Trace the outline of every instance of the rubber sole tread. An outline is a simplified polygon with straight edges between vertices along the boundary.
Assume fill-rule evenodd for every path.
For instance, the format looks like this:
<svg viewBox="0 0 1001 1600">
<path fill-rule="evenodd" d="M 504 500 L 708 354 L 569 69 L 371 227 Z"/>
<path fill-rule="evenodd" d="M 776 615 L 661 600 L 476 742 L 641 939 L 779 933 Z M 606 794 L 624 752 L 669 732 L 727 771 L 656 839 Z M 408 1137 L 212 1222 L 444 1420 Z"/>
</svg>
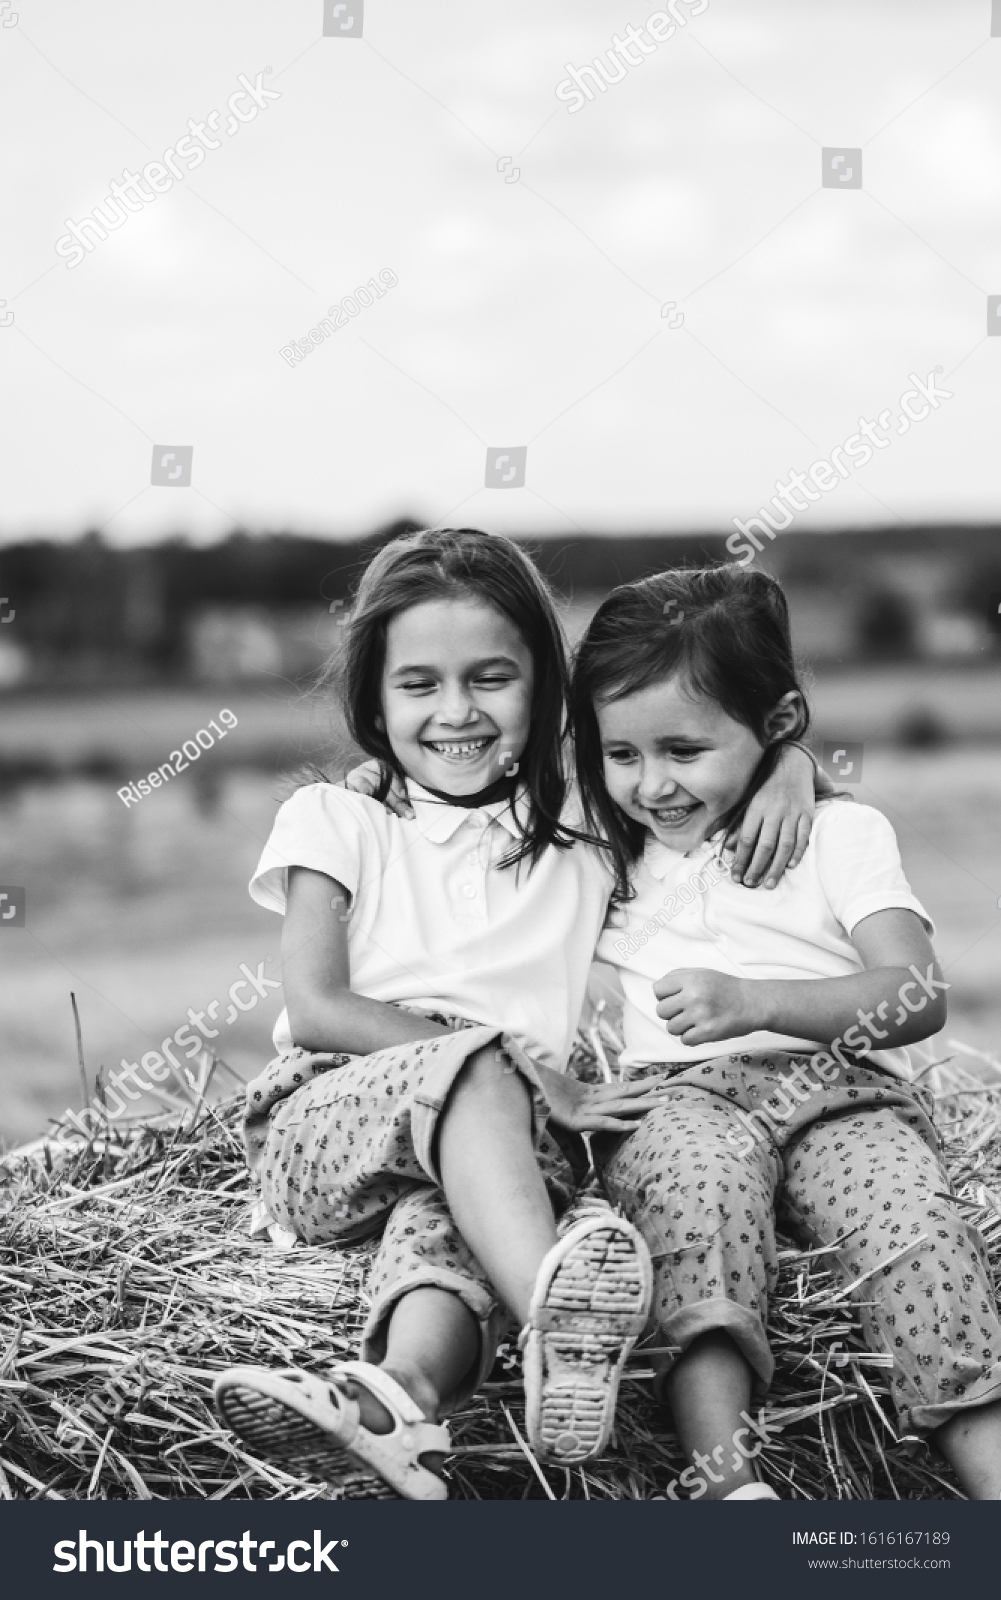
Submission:
<svg viewBox="0 0 1001 1600">
<path fill-rule="evenodd" d="M 580 1240 L 555 1271 L 537 1324 L 542 1356 L 542 1388 L 536 1441 L 545 1458 L 566 1467 L 593 1458 L 605 1447 L 611 1432 L 621 1370 L 645 1322 L 649 1280 L 636 1238 L 614 1226 L 593 1231 Z"/>
<path fill-rule="evenodd" d="M 219 1408 L 228 1426 L 263 1458 L 280 1460 L 338 1489 L 344 1499 L 398 1499 L 403 1498 L 376 1473 L 366 1471 L 347 1450 L 333 1442 L 327 1432 L 279 1400 L 243 1385 L 232 1385 L 219 1395 Z"/>
</svg>

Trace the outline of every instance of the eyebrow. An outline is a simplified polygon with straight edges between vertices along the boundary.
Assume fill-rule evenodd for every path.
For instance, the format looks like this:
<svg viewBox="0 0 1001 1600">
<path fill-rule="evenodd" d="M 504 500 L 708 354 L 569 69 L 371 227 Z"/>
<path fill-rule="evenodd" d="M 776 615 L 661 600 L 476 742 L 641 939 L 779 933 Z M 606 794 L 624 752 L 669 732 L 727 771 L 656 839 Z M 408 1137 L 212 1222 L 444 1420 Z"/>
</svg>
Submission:
<svg viewBox="0 0 1001 1600">
<path fill-rule="evenodd" d="M 654 742 L 655 746 L 658 752 L 670 749 L 679 745 L 700 745 L 708 742 L 704 736 L 697 736 L 685 734 L 659 736 Z"/>
<path fill-rule="evenodd" d="M 498 655 L 472 662 L 466 670 L 473 673 L 480 672 L 490 667 L 503 666 L 517 671 L 521 670 L 517 662 L 512 658 L 502 655 Z M 439 668 L 430 665 L 418 664 L 407 664 L 396 668 L 390 673 L 390 677 L 397 677 L 410 673 L 422 673 L 433 676 L 438 672 Z"/>
<path fill-rule="evenodd" d="M 682 734 L 660 736 L 653 741 L 654 748 L 658 754 L 665 752 L 680 745 L 699 746 L 707 744 L 709 741 L 703 737 L 698 737 Z M 604 748 L 620 745 L 633 744 L 634 741 L 624 736 L 603 738 L 602 743 Z"/>
</svg>

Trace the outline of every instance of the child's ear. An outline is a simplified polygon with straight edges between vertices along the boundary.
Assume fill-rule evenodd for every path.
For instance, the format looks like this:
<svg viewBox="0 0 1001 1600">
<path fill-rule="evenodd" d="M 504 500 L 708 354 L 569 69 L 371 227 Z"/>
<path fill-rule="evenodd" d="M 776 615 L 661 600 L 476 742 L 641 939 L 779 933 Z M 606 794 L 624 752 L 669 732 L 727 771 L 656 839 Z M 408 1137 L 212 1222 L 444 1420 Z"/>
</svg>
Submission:
<svg viewBox="0 0 1001 1600">
<path fill-rule="evenodd" d="M 787 735 L 797 727 L 802 726 L 805 716 L 805 708 L 803 695 L 795 689 L 783 696 L 769 714 L 765 724 L 765 729 L 769 742 L 773 742 Z"/>
</svg>

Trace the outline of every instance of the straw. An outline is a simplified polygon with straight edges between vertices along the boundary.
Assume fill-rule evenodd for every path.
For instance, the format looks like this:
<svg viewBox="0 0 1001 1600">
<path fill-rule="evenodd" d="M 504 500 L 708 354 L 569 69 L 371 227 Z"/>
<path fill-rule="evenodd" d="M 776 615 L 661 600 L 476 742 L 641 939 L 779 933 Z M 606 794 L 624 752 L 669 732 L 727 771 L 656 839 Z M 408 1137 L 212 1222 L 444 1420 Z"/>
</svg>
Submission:
<svg viewBox="0 0 1001 1600">
<path fill-rule="evenodd" d="M 83 1047 L 81 1024 L 75 993 L 71 991 L 70 997 L 75 1029 L 78 1064 L 81 1084 L 81 1108 L 86 1109 L 90 1100 Z"/>
<path fill-rule="evenodd" d="M 330 1499 L 347 1492 L 256 1457 L 220 1424 L 211 1402 L 212 1379 L 231 1365 L 296 1366 L 322 1374 L 333 1361 L 356 1353 L 368 1306 L 365 1287 L 375 1246 L 275 1248 L 267 1234 L 249 1235 L 249 1217 L 256 1198 L 244 1165 L 240 1135 L 243 1095 L 221 1098 L 215 1061 L 201 1061 L 182 1112 L 173 1104 L 139 1120 L 111 1119 L 88 1140 L 65 1121 L 58 1134 L 0 1160 L 0 1499 Z M 830 1250 L 803 1250 L 781 1238 L 778 1281 L 771 1300 L 769 1334 L 778 1369 L 762 1413 L 768 1439 L 756 1465 L 784 1498 L 937 1500 L 962 1496 L 945 1462 L 919 1441 L 898 1437 L 885 1360 L 865 1350 L 857 1307 L 834 1277 Z M 446 1464 L 451 1499 L 648 1499 L 663 1495 L 685 1467 L 670 1418 L 655 1399 L 651 1355 L 665 1342 L 655 1334 L 626 1367 L 613 1442 L 604 1456 L 572 1474 L 539 1462 L 527 1447 L 519 1356 L 513 1343 L 503 1346 L 490 1382 L 449 1420 L 456 1452 Z M 1001 1279 L 1001 1080 L 964 1056 L 964 1063 L 938 1062 L 922 1080 L 935 1096 L 953 1199 L 965 1219 L 983 1229 L 994 1281 Z M 582 1046 L 575 1069 L 605 1077 L 594 1053 Z"/>
</svg>

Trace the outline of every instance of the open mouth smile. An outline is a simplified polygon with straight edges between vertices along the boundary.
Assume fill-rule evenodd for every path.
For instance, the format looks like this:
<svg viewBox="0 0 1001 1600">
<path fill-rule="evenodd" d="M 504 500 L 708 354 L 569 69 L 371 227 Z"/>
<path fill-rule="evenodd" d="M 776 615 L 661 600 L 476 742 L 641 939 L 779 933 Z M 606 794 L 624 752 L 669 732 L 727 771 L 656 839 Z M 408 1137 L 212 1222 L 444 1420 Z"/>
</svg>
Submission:
<svg viewBox="0 0 1001 1600">
<path fill-rule="evenodd" d="M 701 802 L 694 801 L 683 805 L 676 805 L 644 808 L 656 824 L 662 827 L 675 827 L 683 825 L 701 806 Z"/>
<path fill-rule="evenodd" d="M 487 748 L 495 742 L 496 736 L 483 736 L 475 739 L 451 740 L 423 740 L 424 747 L 454 764 L 472 763 L 485 752 Z"/>
</svg>

